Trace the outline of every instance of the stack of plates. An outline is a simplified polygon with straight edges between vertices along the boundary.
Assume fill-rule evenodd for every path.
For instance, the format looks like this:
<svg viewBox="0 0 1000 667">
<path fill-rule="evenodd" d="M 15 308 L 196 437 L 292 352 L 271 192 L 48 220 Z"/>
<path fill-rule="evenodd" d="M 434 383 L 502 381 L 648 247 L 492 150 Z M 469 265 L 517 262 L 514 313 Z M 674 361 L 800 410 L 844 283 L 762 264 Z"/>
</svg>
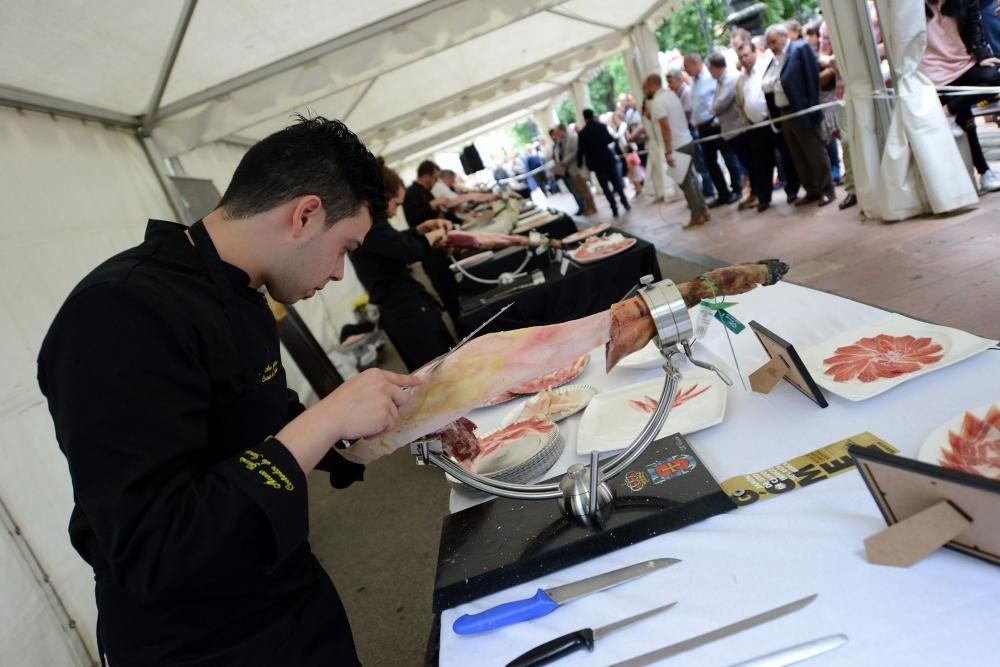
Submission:
<svg viewBox="0 0 1000 667">
<path fill-rule="evenodd" d="M 476 462 L 473 472 L 484 477 L 510 483 L 527 483 L 541 476 L 551 468 L 563 452 L 564 442 L 557 426 L 553 425 L 552 430 L 547 433 L 531 432 L 519 439 L 507 442 L 501 449 L 480 461 Z M 448 482 L 457 487 L 470 491 L 475 491 L 450 475 L 446 475 Z"/>
</svg>

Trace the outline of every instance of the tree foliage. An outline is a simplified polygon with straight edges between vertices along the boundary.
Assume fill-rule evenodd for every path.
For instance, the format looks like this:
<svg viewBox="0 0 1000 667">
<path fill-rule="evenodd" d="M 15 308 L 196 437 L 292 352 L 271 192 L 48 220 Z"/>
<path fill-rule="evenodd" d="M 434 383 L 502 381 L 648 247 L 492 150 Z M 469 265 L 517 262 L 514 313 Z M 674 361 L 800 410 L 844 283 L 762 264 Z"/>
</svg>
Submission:
<svg viewBox="0 0 1000 667">
<path fill-rule="evenodd" d="M 510 129 L 510 133 L 515 143 L 515 147 L 519 149 L 534 141 L 538 134 L 538 129 L 535 123 L 531 119 L 527 119 L 514 125 Z"/>
<path fill-rule="evenodd" d="M 571 99 L 565 99 L 557 110 L 557 115 L 560 123 L 567 125 L 576 122 L 576 110 L 575 105 Z"/>
<path fill-rule="evenodd" d="M 599 114 L 615 110 L 619 94 L 629 91 L 629 84 L 623 55 L 619 54 L 609 61 L 605 67 L 589 81 L 588 86 L 591 99 L 595 113 Z"/>
<path fill-rule="evenodd" d="M 704 36 L 696 0 L 687 0 L 678 10 L 665 19 L 655 32 L 661 51 L 668 51 L 676 48 L 682 54 L 697 52 L 704 56 L 709 52 Z M 797 16 L 803 24 L 817 15 L 818 0 L 766 0 L 767 7 L 764 14 L 763 23 L 765 27 Z M 702 0 L 710 35 L 714 46 L 728 46 L 730 41 L 729 29 L 724 22 L 730 11 L 728 3 L 723 0 Z"/>
</svg>

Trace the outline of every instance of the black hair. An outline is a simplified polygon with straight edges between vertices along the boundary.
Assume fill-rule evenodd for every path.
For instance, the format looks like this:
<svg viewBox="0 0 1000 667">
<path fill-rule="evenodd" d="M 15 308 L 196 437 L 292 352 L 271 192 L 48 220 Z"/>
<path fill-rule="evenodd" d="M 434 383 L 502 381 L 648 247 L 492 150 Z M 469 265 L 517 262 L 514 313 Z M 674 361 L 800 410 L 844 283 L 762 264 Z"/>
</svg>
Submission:
<svg viewBox="0 0 1000 667">
<path fill-rule="evenodd" d="M 379 163 L 358 137 L 340 121 L 318 116 L 312 118 L 296 115 L 297 122 L 269 136 L 252 146 L 242 158 L 218 206 L 228 217 L 240 219 L 271 210 L 299 196 L 314 195 L 320 198 L 326 214 L 326 225 L 330 226 L 339 220 L 356 215 L 362 206 L 366 205 L 374 222 L 386 219 L 386 201 Z"/>
<path fill-rule="evenodd" d="M 708 62 L 709 66 L 717 68 L 721 68 L 725 69 L 727 65 L 725 57 L 723 54 L 717 51 L 715 51 L 710 54 L 708 58 Z"/>
<path fill-rule="evenodd" d="M 431 175 L 439 171 L 438 165 L 432 161 L 429 160 L 425 160 L 418 165 L 417 170 L 417 174 L 418 178 L 424 176 Z"/>
<path fill-rule="evenodd" d="M 583 110 L 582 115 L 585 120 L 592 120 L 594 117 L 594 111 L 589 108 Z"/>
</svg>

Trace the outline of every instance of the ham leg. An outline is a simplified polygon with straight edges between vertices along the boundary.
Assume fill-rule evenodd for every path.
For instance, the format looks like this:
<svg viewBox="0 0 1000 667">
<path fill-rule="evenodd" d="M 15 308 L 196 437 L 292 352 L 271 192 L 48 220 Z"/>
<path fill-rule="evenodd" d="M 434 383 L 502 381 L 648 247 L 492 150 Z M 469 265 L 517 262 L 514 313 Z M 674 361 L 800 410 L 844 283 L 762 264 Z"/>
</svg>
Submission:
<svg viewBox="0 0 1000 667">
<path fill-rule="evenodd" d="M 531 246 L 531 239 L 526 236 L 485 232 L 470 232 L 453 230 L 448 233 L 443 246 L 450 248 L 493 249 L 500 249 L 513 246 Z M 542 246 L 547 244 L 553 247 L 562 247 L 558 241 L 551 241 L 543 237 Z"/>
<path fill-rule="evenodd" d="M 347 459 L 360 463 L 368 463 L 401 447 L 424 435 L 440 431 L 473 409 L 514 386 L 567 365 L 597 347 L 607 344 L 608 370 L 624 356 L 640 349 L 655 336 L 655 329 L 641 296 L 614 305 L 610 310 L 561 324 L 526 328 L 484 335 L 472 340 L 430 372 L 424 384 L 414 389 L 412 398 L 402 411 L 395 426 L 382 434 L 358 441 L 349 449 L 339 452 Z M 763 263 L 739 265 L 712 271 L 708 275 L 719 283 L 722 294 L 731 295 L 746 292 L 760 284 L 769 285 L 780 279 L 789 268 L 775 259 Z M 701 298 L 703 278 L 677 285 L 688 306 L 697 303 Z"/>
</svg>

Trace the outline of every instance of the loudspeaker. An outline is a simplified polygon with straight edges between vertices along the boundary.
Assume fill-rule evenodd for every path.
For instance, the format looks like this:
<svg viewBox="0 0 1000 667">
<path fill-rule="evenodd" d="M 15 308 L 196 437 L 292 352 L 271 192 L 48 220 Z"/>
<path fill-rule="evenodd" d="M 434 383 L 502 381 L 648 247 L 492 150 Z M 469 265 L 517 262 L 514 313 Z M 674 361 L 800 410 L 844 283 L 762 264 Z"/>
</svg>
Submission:
<svg viewBox="0 0 1000 667">
<path fill-rule="evenodd" d="M 459 158 L 465 174 L 470 175 L 482 170 L 485 168 L 484 164 L 477 149 L 474 144 L 464 147 Z"/>
</svg>

